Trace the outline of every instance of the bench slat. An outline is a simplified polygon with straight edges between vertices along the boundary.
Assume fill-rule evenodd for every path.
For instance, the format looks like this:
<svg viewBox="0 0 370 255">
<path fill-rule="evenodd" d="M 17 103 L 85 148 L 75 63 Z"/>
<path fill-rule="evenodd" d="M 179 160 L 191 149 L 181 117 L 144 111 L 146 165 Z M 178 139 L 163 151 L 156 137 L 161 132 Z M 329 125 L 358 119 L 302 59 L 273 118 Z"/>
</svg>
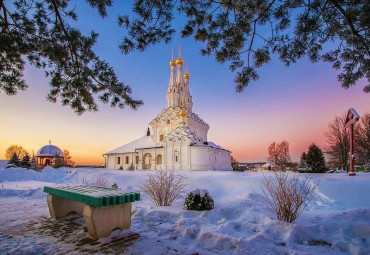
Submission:
<svg viewBox="0 0 370 255">
<path fill-rule="evenodd" d="M 92 206 L 97 207 L 128 203 L 138 201 L 140 200 L 140 193 L 124 193 L 123 191 L 119 190 L 112 189 L 93 186 L 79 185 L 67 185 L 69 186 L 55 187 L 44 186 L 44 192 L 61 197 L 72 200 L 80 202 Z"/>
</svg>

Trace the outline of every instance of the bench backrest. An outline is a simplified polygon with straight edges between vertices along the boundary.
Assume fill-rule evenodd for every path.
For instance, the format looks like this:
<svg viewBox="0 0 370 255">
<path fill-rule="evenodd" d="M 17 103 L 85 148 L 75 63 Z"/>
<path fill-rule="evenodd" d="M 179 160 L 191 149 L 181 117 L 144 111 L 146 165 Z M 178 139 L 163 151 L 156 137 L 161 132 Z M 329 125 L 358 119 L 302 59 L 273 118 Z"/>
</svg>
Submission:
<svg viewBox="0 0 370 255">
<path fill-rule="evenodd" d="M 120 204 L 135 202 L 140 200 L 140 193 L 126 193 L 120 190 L 118 190 L 93 186 L 79 185 L 69 185 L 65 186 L 59 187 L 54 187 L 44 186 L 44 192 L 64 198 L 72 200 L 96 207 L 100 207 L 104 206 Z"/>
</svg>

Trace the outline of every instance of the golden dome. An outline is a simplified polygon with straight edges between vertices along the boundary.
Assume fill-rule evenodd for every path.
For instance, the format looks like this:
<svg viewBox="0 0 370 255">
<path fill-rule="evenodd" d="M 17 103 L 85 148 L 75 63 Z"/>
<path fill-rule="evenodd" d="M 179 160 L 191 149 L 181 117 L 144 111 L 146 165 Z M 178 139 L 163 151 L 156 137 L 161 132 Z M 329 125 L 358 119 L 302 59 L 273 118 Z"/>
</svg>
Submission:
<svg viewBox="0 0 370 255">
<path fill-rule="evenodd" d="M 176 60 L 176 65 L 182 65 L 183 63 L 183 61 L 181 57 L 177 57 L 179 58 Z"/>
<path fill-rule="evenodd" d="M 186 113 L 183 108 L 182 110 L 181 108 L 181 110 L 178 115 L 180 116 L 178 117 L 186 117 Z"/>
<path fill-rule="evenodd" d="M 177 63 L 173 60 L 171 60 L 169 64 L 171 65 L 169 66 L 175 66 L 176 64 Z"/>
<path fill-rule="evenodd" d="M 184 75 L 184 79 L 189 79 L 190 77 L 190 75 L 186 72 Z"/>
</svg>

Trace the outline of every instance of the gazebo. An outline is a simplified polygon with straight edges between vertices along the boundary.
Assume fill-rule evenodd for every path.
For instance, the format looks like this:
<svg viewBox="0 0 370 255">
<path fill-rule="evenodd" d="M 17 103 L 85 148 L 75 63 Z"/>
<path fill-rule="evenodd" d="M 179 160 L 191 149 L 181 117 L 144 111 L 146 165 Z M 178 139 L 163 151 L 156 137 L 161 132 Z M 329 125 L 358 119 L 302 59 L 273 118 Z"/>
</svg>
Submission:
<svg viewBox="0 0 370 255">
<path fill-rule="evenodd" d="M 64 157 L 62 150 L 56 146 L 50 144 L 52 143 L 49 140 L 49 145 L 46 145 L 39 149 L 36 155 L 35 156 L 36 159 L 38 164 L 44 166 L 51 165 L 56 162 L 54 162 L 55 157 L 65 158 Z"/>
</svg>

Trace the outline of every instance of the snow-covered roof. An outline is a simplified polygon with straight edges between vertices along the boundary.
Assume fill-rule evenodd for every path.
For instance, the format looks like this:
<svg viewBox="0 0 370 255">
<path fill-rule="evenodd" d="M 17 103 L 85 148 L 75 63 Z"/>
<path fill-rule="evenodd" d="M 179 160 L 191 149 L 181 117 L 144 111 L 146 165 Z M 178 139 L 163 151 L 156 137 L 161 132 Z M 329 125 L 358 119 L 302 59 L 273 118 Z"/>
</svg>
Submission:
<svg viewBox="0 0 370 255">
<path fill-rule="evenodd" d="M 209 142 L 199 143 L 194 144 L 191 146 L 201 146 L 210 147 L 222 150 L 227 150 L 218 145 L 212 142 L 207 141 Z"/>
<path fill-rule="evenodd" d="M 37 152 L 36 157 L 52 157 L 57 155 L 62 157 L 64 156 L 61 150 L 61 149 L 56 146 L 52 145 L 45 145 Z"/>
<path fill-rule="evenodd" d="M 267 163 L 265 163 L 265 164 L 260 167 L 275 167 L 275 164 Z"/>
<path fill-rule="evenodd" d="M 133 141 L 123 145 L 117 148 L 106 153 L 104 154 L 128 153 L 126 152 L 135 152 L 135 149 L 146 148 L 162 147 L 162 145 L 154 143 L 152 139 L 152 136 L 143 136 Z"/>
</svg>

